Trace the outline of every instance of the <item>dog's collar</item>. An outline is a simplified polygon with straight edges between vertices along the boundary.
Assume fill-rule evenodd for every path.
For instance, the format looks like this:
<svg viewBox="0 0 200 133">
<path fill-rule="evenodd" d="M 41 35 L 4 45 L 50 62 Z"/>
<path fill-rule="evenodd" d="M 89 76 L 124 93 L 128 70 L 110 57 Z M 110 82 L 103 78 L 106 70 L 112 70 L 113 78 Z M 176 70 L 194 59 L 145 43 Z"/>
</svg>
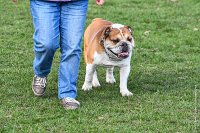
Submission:
<svg viewBox="0 0 200 133">
<path fill-rule="evenodd" d="M 112 51 L 106 48 L 105 38 L 102 38 L 99 43 L 100 43 L 100 45 L 104 47 L 106 55 L 108 56 L 110 60 L 115 61 L 121 61 L 122 59 L 123 58 L 118 58 Z"/>
</svg>

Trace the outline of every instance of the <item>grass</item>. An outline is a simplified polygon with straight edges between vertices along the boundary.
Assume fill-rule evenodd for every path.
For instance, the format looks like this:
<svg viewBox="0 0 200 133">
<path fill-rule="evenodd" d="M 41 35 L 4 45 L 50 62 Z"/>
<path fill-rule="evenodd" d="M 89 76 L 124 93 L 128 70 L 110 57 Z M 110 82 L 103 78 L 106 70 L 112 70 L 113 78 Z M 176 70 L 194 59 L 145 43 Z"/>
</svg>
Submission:
<svg viewBox="0 0 200 133">
<path fill-rule="evenodd" d="M 179 132 L 183 133 L 196 132 L 200 132 L 200 113 L 199 115 L 200 103 L 199 77 L 200 71 L 200 46 L 200 4 L 199 0 L 123 0 L 106 1 L 104 6 L 98 7 L 94 4 L 94 0 L 90 0 L 86 26 L 90 23 L 93 18 L 100 17 L 115 22 L 131 26 L 134 30 L 134 34 L 136 45 L 131 63 L 132 67 L 128 84 L 130 90 L 134 93 L 134 97 L 121 97 L 119 90 L 119 76 L 117 68 L 115 72 L 117 83 L 113 85 L 106 84 L 105 79 L 105 72 L 103 68 L 98 69 L 100 77 L 101 87 L 88 92 L 84 92 L 80 89 L 83 83 L 85 72 L 85 65 L 82 57 L 78 82 L 78 95 L 77 99 L 81 102 L 81 107 L 75 111 L 65 111 L 60 105 L 57 95 L 57 71 L 59 64 L 59 52 L 56 53 L 52 69 L 48 79 L 48 88 L 45 96 L 41 98 L 34 97 L 31 88 L 31 83 L 33 75 L 32 67 L 33 53 L 33 42 L 32 38 L 33 30 L 32 22 L 29 10 L 29 1 L 22 0 L 15 4 L 8 0 L 0 2 L 0 77 L 0 132 L 54 132 L 58 133 L 65 132 L 119 132 L 123 133 L 128 132 Z"/>
</svg>

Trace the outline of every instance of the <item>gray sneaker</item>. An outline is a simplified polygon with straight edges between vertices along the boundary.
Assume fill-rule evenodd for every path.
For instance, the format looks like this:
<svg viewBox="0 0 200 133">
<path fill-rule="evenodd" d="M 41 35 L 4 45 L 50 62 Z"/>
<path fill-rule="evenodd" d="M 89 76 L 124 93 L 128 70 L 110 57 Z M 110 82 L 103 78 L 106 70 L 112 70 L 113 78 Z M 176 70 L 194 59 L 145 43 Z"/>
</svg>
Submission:
<svg viewBox="0 0 200 133">
<path fill-rule="evenodd" d="M 61 101 L 61 103 L 66 110 L 72 110 L 77 109 L 80 105 L 80 103 L 76 100 L 72 98 L 66 97 L 68 98 L 63 98 Z"/>
<path fill-rule="evenodd" d="M 45 92 L 47 79 L 46 77 L 42 78 L 37 76 L 36 74 L 33 78 L 32 85 L 32 89 L 35 95 L 38 96 L 43 96 Z"/>
</svg>

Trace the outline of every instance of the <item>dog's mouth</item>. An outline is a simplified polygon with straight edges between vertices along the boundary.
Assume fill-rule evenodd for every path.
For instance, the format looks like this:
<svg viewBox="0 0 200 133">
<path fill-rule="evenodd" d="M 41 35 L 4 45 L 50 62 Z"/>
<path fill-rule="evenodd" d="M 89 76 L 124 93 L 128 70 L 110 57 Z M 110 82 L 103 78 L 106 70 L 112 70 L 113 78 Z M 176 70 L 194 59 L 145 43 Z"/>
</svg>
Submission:
<svg viewBox="0 0 200 133">
<path fill-rule="evenodd" d="M 109 48 L 107 49 L 111 52 L 109 53 L 113 53 L 111 54 L 114 55 L 116 59 L 117 58 L 124 59 L 128 57 L 129 55 L 129 50 L 128 46 L 117 46 L 119 47 Z"/>
<path fill-rule="evenodd" d="M 123 52 L 118 54 L 118 58 L 126 58 L 130 55 L 129 54 L 128 52 Z"/>
</svg>

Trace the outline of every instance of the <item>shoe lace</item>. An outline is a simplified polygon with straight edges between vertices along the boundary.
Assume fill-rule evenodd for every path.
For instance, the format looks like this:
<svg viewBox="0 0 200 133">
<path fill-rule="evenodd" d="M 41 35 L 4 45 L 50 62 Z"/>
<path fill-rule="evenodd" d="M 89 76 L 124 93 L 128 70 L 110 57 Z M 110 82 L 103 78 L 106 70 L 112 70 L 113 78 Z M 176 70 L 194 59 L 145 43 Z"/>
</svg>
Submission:
<svg viewBox="0 0 200 133">
<path fill-rule="evenodd" d="M 39 86 L 44 87 L 46 86 L 47 78 L 45 77 L 43 78 L 36 76 L 35 81 L 35 85 Z"/>
</svg>

